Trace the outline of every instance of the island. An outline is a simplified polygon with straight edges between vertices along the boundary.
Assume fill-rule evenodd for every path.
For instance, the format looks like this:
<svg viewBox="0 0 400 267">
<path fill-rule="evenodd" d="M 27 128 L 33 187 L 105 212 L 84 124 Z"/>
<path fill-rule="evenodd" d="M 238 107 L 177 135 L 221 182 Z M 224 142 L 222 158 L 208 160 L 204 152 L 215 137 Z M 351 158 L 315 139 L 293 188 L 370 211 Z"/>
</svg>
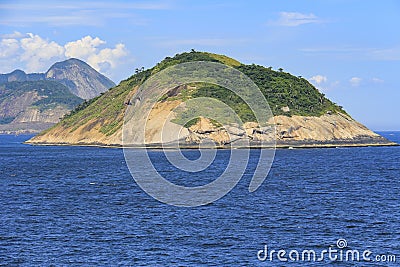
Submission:
<svg viewBox="0 0 400 267">
<path fill-rule="evenodd" d="M 345 146 L 388 146 L 397 145 L 369 129 L 355 120 L 340 106 L 334 103 L 304 78 L 287 73 L 281 68 L 277 70 L 254 64 L 247 65 L 229 57 L 206 52 L 192 51 L 166 58 L 151 69 L 138 68 L 132 76 L 100 95 L 83 103 L 62 118 L 60 122 L 29 140 L 25 143 L 39 145 L 75 145 L 120 147 L 124 145 L 123 140 L 124 115 L 127 109 L 135 108 L 134 95 L 143 83 L 153 75 L 167 68 L 181 63 L 202 61 L 222 63 L 241 72 L 251 79 L 258 87 L 268 102 L 273 115 L 266 124 L 274 127 L 265 127 L 256 122 L 251 108 L 239 97 L 229 90 L 218 85 L 200 82 L 181 85 L 174 88 L 160 98 L 148 118 L 146 134 L 146 146 L 161 147 L 160 137 L 161 131 L 165 125 L 169 125 L 167 131 L 174 132 L 179 131 L 179 144 L 183 147 L 195 147 L 204 140 L 211 140 L 220 148 L 229 148 L 232 144 L 241 140 L 247 140 L 250 145 L 256 147 L 264 140 L 274 139 L 274 146 L 284 148 L 340 147 Z M 186 110 L 178 107 L 189 99 L 194 99 L 200 97 L 210 97 L 220 101 L 232 108 L 244 124 L 221 125 L 219 122 L 205 116 L 199 116 L 189 121 L 185 120 Z"/>
</svg>

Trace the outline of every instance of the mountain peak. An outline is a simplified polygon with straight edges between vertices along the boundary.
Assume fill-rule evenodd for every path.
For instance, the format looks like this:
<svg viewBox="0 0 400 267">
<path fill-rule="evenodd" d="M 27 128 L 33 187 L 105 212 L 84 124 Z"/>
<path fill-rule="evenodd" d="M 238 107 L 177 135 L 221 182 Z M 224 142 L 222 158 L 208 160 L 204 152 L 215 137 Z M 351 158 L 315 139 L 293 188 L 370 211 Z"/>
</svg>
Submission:
<svg viewBox="0 0 400 267">
<path fill-rule="evenodd" d="M 26 74 L 23 70 L 17 69 L 8 74 L 12 75 L 16 75 L 21 74 L 25 75 Z"/>
<path fill-rule="evenodd" d="M 97 96 L 101 93 L 116 85 L 112 81 L 103 75 L 98 72 L 89 65 L 83 61 L 75 58 L 70 58 L 70 59 L 53 64 L 45 74 L 46 79 L 57 80 L 70 88 L 71 92 L 80 97 L 84 99 L 89 99 Z"/>
<path fill-rule="evenodd" d="M 54 63 L 50 68 L 50 69 L 55 67 L 59 67 L 73 65 L 78 65 L 84 67 L 91 68 L 91 66 L 85 62 L 79 59 L 75 58 L 69 58 L 69 59 L 62 61 Z"/>
<path fill-rule="evenodd" d="M 17 82 L 34 81 L 47 80 L 56 81 L 68 87 L 70 92 L 83 99 L 90 99 L 99 95 L 115 85 L 115 83 L 103 75 L 98 72 L 87 63 L 77 58 L 71 58 L 66 60 L 54 63 L 48 70 L 46 73 L 26 73 L 22 70 L 18 69 L 6 74 L 0 74 L 0 84 L 17 81 Z"/>
</svg>

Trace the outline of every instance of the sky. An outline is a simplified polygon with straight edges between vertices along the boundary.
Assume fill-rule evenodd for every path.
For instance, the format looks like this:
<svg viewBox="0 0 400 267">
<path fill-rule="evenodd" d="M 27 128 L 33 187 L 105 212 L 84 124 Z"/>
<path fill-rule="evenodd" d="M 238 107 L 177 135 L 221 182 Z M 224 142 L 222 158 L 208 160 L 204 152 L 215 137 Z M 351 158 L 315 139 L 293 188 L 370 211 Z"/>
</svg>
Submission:
<svg viewBox="0 0 400 267">
<path fill-rule="evenodd" d="M 276 69 L 283 68 L 285 72 L 306 78 L 330 99 L 342 106 L 352 117 L 374 130 L 400 130 L 400 26 L 400 1 L 393 0 L 367 1 L 340 0 L 308 1 L 303 0 L 293 1 L 235 1 L 231 0 L 213 1 L 209 0 L 199 1 L 162 0 L 156 1 L 124 1 L 120 0 L 106 1 L 36 1 L 0 0 L 0 73 L 8 73 L 18 68 L 28 72 L 44 72 L 54 63 L 72 57 L 82 59 L 117 83 L 133 74 L 135 69 L 141 67 L 150 68 L 167 56 L 191 50 L 212 52 L 227 55 L 247 64 L 253 63 Z"/>
</svg>

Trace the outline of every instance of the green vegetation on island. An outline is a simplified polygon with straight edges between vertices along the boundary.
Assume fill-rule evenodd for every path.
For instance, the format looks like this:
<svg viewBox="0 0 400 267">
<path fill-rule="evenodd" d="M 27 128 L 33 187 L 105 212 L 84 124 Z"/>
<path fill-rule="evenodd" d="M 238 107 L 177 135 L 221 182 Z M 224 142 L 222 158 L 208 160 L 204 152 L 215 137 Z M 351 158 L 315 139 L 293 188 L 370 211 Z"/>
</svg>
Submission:
<svg viewBox="0 0 400 267">
<path fill-rule="evenodd" d="M 328 99 L 304 78 L 294 76 L 281 70 L 276 71 L 259 65 L 246 65 L 228 57 L 205 52 L 193 51 L 179 54 L 166 58 L 151 69 L 136 69 L 136 73 L 116 86 L 107 91 L 100 96 L 84 102 L 69 114 L 60 122 L 63 127 L 72 127 L 72 131 L 94 119 L 102 122 L 100 132 L 106 135 L 111 135 L 122 127 L 124 111 L 129 101 L 128 96 L 133 89 L 139 87 L 147 78 L 165 68 L 181 63 L 197 61 L 204 61 L 219 62 L 230 66 L 242 72 L 254 81 L 266 98 L 274 115 L 280 115 L 291 116 L 295 115 L 308 116 L 320 116 L 326 113 L 346 113 L 343 109 Z M 195 89 L 187 90 L 182 90 L 174 96 L 165 96 L 160 100 L 165 101 L 180 99 L 200 97 L 212 97 L 222 101 L 234 109 L 244 122 L 254 120 L 254 116 L 244 101 L 229 90 L 219 86 L 210 84 L 196 84 Z"/>
</svg>

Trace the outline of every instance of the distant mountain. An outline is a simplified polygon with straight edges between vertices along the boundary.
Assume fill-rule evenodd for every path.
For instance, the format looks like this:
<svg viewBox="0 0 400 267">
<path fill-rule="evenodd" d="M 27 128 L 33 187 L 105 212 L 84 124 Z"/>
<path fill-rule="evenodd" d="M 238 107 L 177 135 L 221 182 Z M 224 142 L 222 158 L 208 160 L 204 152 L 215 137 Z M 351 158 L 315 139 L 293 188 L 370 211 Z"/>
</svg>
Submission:
<svg viewBox="0 0 400 267">
<path fill-rule="evenodd" d="M 170 66 L 187 62 L 208 61 L 226 64 L 246 74 L 258 87 L 268 102 L 275 117 L 263 122 L 264 126 L 258 123 L 253 112 L 243 99 L 224 87 L 200 82 L 176 87 L 160 98 L 147 118 L 145 138 L 146 145 L 160 147 L 161 139 L 173 145 L 186 145 L 195 147 L 203 140 L 211 139 L 221 147 L 238 144 L 247 140 L 253 146 L 258 146 L 262 140 L 267 141 L 275 138 L 277 147 L 304 147 L 390 145 L 396 145 L 380 136 L 356 121 L 339 106 L 328 99 L 305 79 L 285 72 L 281 69 L 277 71 L 256 64 L 246 65 L 226 56 L 193 51 L 166 58 L 151 69 L 140 71 L 102 95 L 80 105 L 55 126 L 39 134 L 27 142 L 35 144 L 59 144 L 117 146 L 124 145 L 122 138 L 125 112 L 131 112 L 137 107 L 131 103 L 134 101 L 144 101 L 148 99 L 132 99 L 138 89 L 149 77 Z M 200 97 L 209 97 L 220 101 L 232 108 L 244 124 L 234 123 L 223 125 L 207 117 L 191 118 L 201 106 L 187 104 L 186 100 Z M 216 107 L 213 114 L 219 117 L 220 108 Z"/>
<path fill-rule="evenodd" d="M 4 83 L 17 81 L 21 82 L 26 81 L 32 81 L 45 80 L 45 74 L 43 73 L 37 73 L 27 74 L 23 71 L 18 69 L 19 70 L 14 70 L 13 72 L 6 74 L 0 74 L 0 84 L 4 84 Z"/>
<path fill-rule="evenodd" d="M 56 63 L 50 67 L 50 68 L 45 74 L 45 79 L 50 80 L 57 81 L 65 85 L 69 88 L 72 93 L 81 98 L 86 99 L 90 99 L 97 96 L 101 93 L 106 91 L 110 88 L 115 86 L 115 83 L 106 77 L 95 70 L 86 63 L 82 61 L 77 59 L 72 58 L 65 61 Z"/>
<path fill-rule="evenodd" d="M 58 82 L 45 80 L 37 81 L 16 81 L 5 83 L 0 86 L 0 133 L 29 133 L 41 131 L 51 126 L 56 123 L 67 113 L 72 109 L 84 101 L 70 92 L 69 88 Z"/>
<path fill-rule="evenodd" d="M 93 98 L 99 95 L 115 85 L 111 80 L 101 74 L 84 62 L 73 58 L 53 64 L 46 73 L 32 73 L 28 74 L 21 70 L 16 70 L 7 74 L 0 74 L 0 133 L 40 132 L 56 123 L 67 113 L 85 100 Z"/>
<path fill-rule="evenodd" d="M 10 82 L 18 82 L 33 81 L 46 80 L 55 81 L 64 84 L 69 90 L 73 94 L 83 99 L 90 99 L 97 96 L 115 86 L 115 83 L 103 75 L 98 72 L 86 63 L 78 59 L 72 58 L 61 62 L 58 62 L 51 66 L 46 73 L 34 73 L 28 74 L 21 70 L 16 70 L 7 74 L 0 74 L 0 84 L 4 84 Z"/>
</svg>

